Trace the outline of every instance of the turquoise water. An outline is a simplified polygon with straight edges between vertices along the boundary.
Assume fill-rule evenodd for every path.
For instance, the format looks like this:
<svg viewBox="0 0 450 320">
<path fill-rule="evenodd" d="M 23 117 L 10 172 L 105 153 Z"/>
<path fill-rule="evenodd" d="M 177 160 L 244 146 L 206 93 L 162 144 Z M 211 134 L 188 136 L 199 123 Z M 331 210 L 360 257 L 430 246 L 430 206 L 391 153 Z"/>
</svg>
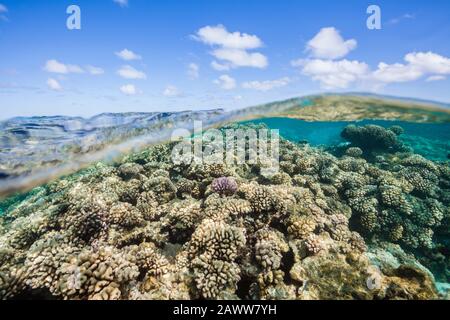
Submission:
<svg viewBox="0 0 450 320">
<path fill-rule="evenodd" d="M 280 135 L 288 140 L 298 142 L 305 141 L 314 146 L 319 146 L 323 145 L 327 146 L 336 145 L 345 141 L 339 135 L 345 127 L 350 124 L 364 125 L 373 124 L 388 128 L 394 125 L 399 125 L 405 130 L 405 134 L 401 138 L 408 146 L 412 147 L 415 152 L 424 156 L 431 160 L 442 161 L 447 160 L 450 153 L 450 123 L 440 124 L 416 123 L 397 121 L 367 120 L 355 122 L 309 122 L 301 120 L 286 118 L 267 118 L 243 122 L 246 123 L 262 123 L 266 125 L 271 129 L 276 129 L 280 130 Z"/>
</svg>

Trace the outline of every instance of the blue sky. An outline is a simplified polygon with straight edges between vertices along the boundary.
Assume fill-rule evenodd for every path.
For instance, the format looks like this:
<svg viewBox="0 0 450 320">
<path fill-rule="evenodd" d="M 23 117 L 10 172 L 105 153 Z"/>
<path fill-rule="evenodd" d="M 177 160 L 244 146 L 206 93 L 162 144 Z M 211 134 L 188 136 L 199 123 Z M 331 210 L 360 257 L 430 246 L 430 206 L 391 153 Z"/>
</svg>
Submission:
<svg viewBox="0 0 450 320">
<path fill-rule="evenodd" d="M 0 0 L 0 119 L 18 116 L 63 114 L 89 116 L 103 112 L 150 111 L 170 111 L 224 107 L 228 110 L 291 97 L 321 92 L 371 91 L 386 94 L 450 102 L 450 1 L 427 1 L 421 0 L 373 1 L 353 0 L 339 1 L 261 0 L 167 0 L 163 1 L 133 0 Z M 66 8 L 73 3 L 81 8 L 81 30 L 68 30 L 66 26 Z M 368 30 L 366 9 L 371 3 L 381 7 L 382 30 Z"/>
</svg>

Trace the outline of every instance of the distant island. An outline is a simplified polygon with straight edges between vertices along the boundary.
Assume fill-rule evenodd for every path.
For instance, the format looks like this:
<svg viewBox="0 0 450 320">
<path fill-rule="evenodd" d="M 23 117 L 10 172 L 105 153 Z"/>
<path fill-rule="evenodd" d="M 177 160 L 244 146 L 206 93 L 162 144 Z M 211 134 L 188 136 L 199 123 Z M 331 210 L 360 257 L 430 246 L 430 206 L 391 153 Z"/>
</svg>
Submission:
<svg viewBox="0 0 450 320">
<path fill-rule="evenodd" d="M 445 123 L 450 122 L 450 107 L 443 103 L 403 98 L 389 97 L 371 94 L 323 94 L 290 99 L 251 108 L 251 113 L 260 116 L 276 116 L 292 118 L 310 121 L 352 121 L 368 119 L 375 120 L 398 120 L 414 122 L 422 122 Z"/>
</svg>

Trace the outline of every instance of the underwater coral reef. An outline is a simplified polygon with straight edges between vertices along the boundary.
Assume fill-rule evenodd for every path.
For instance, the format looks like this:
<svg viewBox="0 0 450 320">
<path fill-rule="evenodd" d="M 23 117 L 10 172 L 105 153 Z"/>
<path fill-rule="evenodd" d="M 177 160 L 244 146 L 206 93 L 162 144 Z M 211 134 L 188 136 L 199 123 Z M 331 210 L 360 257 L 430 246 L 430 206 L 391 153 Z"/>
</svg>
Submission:
<svg viewBox="0 0 450 320">
<path fill-rule="evenodd" d="M 0 298 L 5 299 L 287 299 L 426 299 L 449 298 L 448 293 L 437 292 L 436 283 L 450 281 L 448 242 L 450 238 L 450 169 L 448 163 L 431 161 L 413 153 L 400 142 L 401 127 L 386 129 L 376 126 L 350 126 L 341 134 L 349 143 L 339 149 L 329 150 L 284 140 L 280 140 L 280 171 L 273 176 L 263 175 L 261 163 L 239 165 L 175 164 L 171 161 L 172 143 L 150 146 L 142 152 L 128 155 L 118 164 L 101 163 L 38 188 L 8 207 L 0 219 Z"/>
</svg>

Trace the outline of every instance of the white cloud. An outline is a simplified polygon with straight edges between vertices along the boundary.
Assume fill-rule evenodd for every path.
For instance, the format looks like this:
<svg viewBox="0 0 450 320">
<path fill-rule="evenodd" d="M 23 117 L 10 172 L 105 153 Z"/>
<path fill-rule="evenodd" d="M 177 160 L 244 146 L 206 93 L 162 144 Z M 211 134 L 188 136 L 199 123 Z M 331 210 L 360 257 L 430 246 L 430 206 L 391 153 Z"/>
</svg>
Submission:
<svg viewBox="0 0 450 320">
<path fill-rule="evenodd" d="M 211 67 L 216 70 L 219 71 L 226 71 L 230 70 L 230 66 L 229 65 L 221 64 L 214 60 L 214 61 L 211 62 Z"/>
<path fill-rule="evenodd" d="M 322 30 L 311 40 L 308 42 L 306 50 L 310 52 L 311 57 L 306 59 L 299 59 L 291 62 L 292 66 L 299 67 L 302 73 L 307 76 L 311 77 L 312 80 L 320 82 L 321 86 L 326 89 L 347 89 L 351 84 L 362 83 L 368 84 L 376 88 L 381 87 L 391 83 L 399 83 L 415 81 L 427 76 L 426 81 L 434 81 L 445 80 L 447 75 L 450 75 L 450 58 L 445 57 L 432 52 L 413 52 L 405 55 L 403 63 L 398 63 L 388 64 L 381 61 L 373 72 L 368 65 L 364 62 L 354 60 L 352 61 L 345 59 L 338 60 L 357 47 L 357 41 L 353 39 L 345 41 L 334 27 L 320 29 Z M 405 15 L 403 18 L 411 19 L 415 17 L 410 15 Z"/>
<path fill-rule="evenodd" d="M 319 81 L 322 87 L 326 89 L 332 89 L 337 88 L 344 89 L 349 87 L 349 85 L 367 76 L 370 67 L 365 63 L 357 61 L 342 60 L 338 61 L 315 59 L 307 59 L 294 61 L 291 64 L 296 67 L 301 67 L 303 74 L 311 77 L 315 81 Z"/>
<path fill-rule="evenodd" d="M 89 66 L 86 67 L 87 72 L 91 74 L 92 75 L 101 75 L 105 73 L 103 69 L 101 68 L 89 65 Z"/>
<path fill-rule="evenodd" d="M 414 81 L 422 77 L 424 73 L 419 69 L 412 65 L 407 65 L 399 63 L 392 64 L 390 65 L 382 62 L 378 64 L 378 69 L 373 72 L 372 76 L 374 80 L 384 83 L 407 82 Z"/>
<path fill-rule="evenodd" d="M 442 81 L 448 79 L 444 76 L 437 75 L 435 76 L 431 76 L 426 79 L 426 83 L 427 82 Z"/>
<path fill-rule="evenodd" d="M 53 59 L 47 61 L 43 69 L 47 72 L 51 73 L 62 74 L 78 73 L 78 74 L 87 72 L 88 73 L 92 75 L 99 75 L 104 74 L 104 70 L 101 68 L 90 65 L 86 66 L 84 69 L 81 67 L 77 65 L 65 64 Z"/>
<path fill-rule="evenodd" d="M 319 33 L 312 39 L 308 43 L 306 48 L 311 54 L 314 58 L 327 59 L 336 59 L 341 58 L 347 55 L 350 51 L 354 50 L 357 46 L 357 42 L 355 39 L 345 40 L 343 39 L 338 30 L 332 27 L 321 29 Z"/>
<path fill-rule="evenodd" d="M 50 89 L 56 91 L 61 91 L 62 89 L 62 87 L 58 81 L 52 78 L 50 78 L 47 80 L 47 84 L 49 88 Z"/>
<path fill-rule="evenodd" d="M 194 63 L 190 63 L 188 66 L 188 75 L 191 80 L 194 80 L 199 78 L 199 69 L 200 69 L 198 65 Z"/>
<path fill-rule="evenodd" d="M 215 45 L 227 48 L 239 49 L 244 50 L 250 49 L 254 49 L 258 48 L 262 46 L 262 41 L 256 36 L 238 32 L 228 32 L 226 28 L 222 25 L 218 25 L 216 26 L 207 26 L 202 28 L 198 30 L 196 37 L 199 41 L 209 45 Z"/>
<path fill-rule="evenodd" d="M 147 77 L 145 73 L 136 69 L 129 65 L 125 65 L 121 67 L 117 72 L 120 76 L 126 79 L 146 79 Z"/>
<path fill-rule="evenodd" d="M 267 57 L 260 53 L 256 52 L 249 52 L 249 50 L 256 49 L 262 47 L 263 43 L 257 36 L 239 32 L 230 32 L 222 25 L 215 26 L 206 26 L 198 30 L 196 34 L 193 38 L 205 44 L 215 48 L 210 54 L 220 61 L 213 61 L 210 66 L 219 71 L 224 71 L 233 68 L 246 67 L 263 68 L 267 67 L 268 63 Z"/>
<path fill-rule="evenodd" d="M 407 82 L 417 80 L 425 76 L 432 77 L 438 75 L 444 76 L 445 75 L 450 75 L 450 59 L 434 53 L 432 52 L 415 52 L 407 54 L 404 58 L 405 64 L 398 63 L 392 64 L 387 64 L 382 62 L 378 65 L 378 69 L 373 74 L 373 78 L 377 81 L 384 83 Z"/>
<path fill-rule="evenodd" d="M 122 51 L 114 53 L 121 59 L 127 61 L 137 60 L 141 60 L 142 58 L 141 56 L 137 54 L 132 51 L 127 49 L 123 49 Z"/>
<path fill-rule="evenodd" d="M 134 85 L 130 84 L 126 85 L 125 85 L 121 87 L 120 86 L 120 91 L 126 95 L 132 96 L 130 95 L 135 95 L 139 92 L 138 91 Z"/>
<path fill-rule="evenodd" d="M 44 65 L 44 70 L 50 73 L 66 74 L 73 73 L 83 73 L 84 71 L 82 68 L 76 65 L 67 65 L 57 61 L 58 60 L 47 60 L 45 67 Z"/>
<path fill-rule="evenodd" d="M 425 73 L 450 74 L 450 59 L 434 53 L 432 52 L 413 52 L 415 53 L 410 53 L 405 56 L 405 61 L 411 65 L 418 68 Z"/>
<path fill-rule="evenodd" d="M 290 78 L 286 77 L 283 78 L 275 80 L 260 81 L 256 81 L 244 82 L 241 86 L 246 89 L 251 89 L 261 91 L 268 91 L 277 88 L 283 87 L 287 85 L 291 82 Z"/>
<path fill-rule="evenodd" d="M 113 0 L 113 2 L 114 2 L 121 6 L 122 7 L 127 7 L 128 5 L 128 0 Z"/>
<path fill-rule="evenodd" d="M 172 85 L 168 85 L 163 92 L 163 95 L 167 97 L 175 97 L 180 96 L 180 92 L 177 87 L 176 87 Z"/>
<path fill-rule="evenodd" d="M 213 56 L 220 60 L 226 61 L 228 66 L 232 68 L 241 67 L 246 67 L 263 68 L 267 67 L 268 63 L 267 58 L 263 54 L 259 53 L 250 53 L 244 50 L 223 48 L 221 49 L 217 49 L 212 52 Z"/>
<path fill-rule="evenodd" d="M 228 75 L 221 75 L 221 76 L 213 82 L 218 85 L 223 89 L 226 90 L 231 90 L 235 88 L 236 88 L 236 80 Z"/>
<path fill-rule="evenodd" d="M 309 76 L 315 81 L 319 81 L 324 89 L 335 89 L 333 88 L 346 89 L 351 85 L 359 81 L 365 81 L 371 83 L 376 87 L 383 86 L 392 83 L 404 83 L 418 80 L 425 77 L 428 82 L 432 81 L 445 80 L 447 75 L 450 75 L 450 59 L 431 52 L 415 52 L 407 54 L 404 58 L 405 63 L 398 63 L 388 64 L 381 61 L 375 70 L 371 71 L 369 67 L 366 63 L 357 61 L 341 60 L 305 59 L 300 59 L 291 63 L 295 67 L 300 67 L 303 74 Z"/>
</svg>

